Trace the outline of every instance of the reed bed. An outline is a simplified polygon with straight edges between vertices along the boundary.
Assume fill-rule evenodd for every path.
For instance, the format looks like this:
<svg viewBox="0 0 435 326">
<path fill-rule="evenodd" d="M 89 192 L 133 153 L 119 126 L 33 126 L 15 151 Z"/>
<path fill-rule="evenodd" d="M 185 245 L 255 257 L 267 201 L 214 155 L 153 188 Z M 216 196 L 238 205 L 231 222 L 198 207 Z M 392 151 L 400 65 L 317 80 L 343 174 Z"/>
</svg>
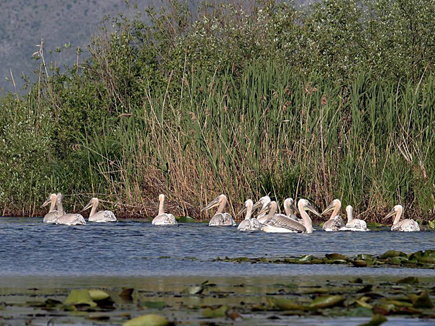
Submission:
<svg viewBox="0 0 435 326">
<path fill-rule="evenodd" d="M 435 75 L 432 70 L 431 34 L 406 34 L 408 26 L 400 8 L 378 1 L 369 9 L 378 10 L 372 21 L 367 19 L 357 1 L 324 1 L 300 13 L 292 5 L 270 2 L 254 5 L 250 14 L 234 7 L 209 7 L 196 13 L 196 20 L 180 2 L 170 10 L 159 15 L 150 9 L 151 25 L 144 24 L 140 19 L 130 20 L 123 16 L 110 22 L 112 27 L 94 37 L 89 47 L 89 58 L 83 61 L 77 48 L 77 62 L 64 70 L 54 64 L 47 66 L 43 56 L 43 42 L 38 52 L 37 83 L 29 82 L 27 95 L 7 94 L 0 98 L 1 150 L 5 159 L 0 162 L 0 205 L 3 215 L 39 215 L 44 212 L 38 207 L 49 193 L 62 191 L 69 211 L 80 209 L 92 196 L 99 196 L 104 204 L 120 216 L 147 217 L 156 215 L 158 193 L 166 193 L 168 209 L 176 215 L 187 215 L 201 219 L 205 217 L 199 210 L 218 194 L 225 193 L 229 199 L 230 213 L 235 214 L 247 198 L 256 199 L 266 194 L 282 203 L 286 197 L 307 198 L 322 208 L 335 198 L 354 206 L 359 217 L 377 221 L 396 203 L 404 204 L 407 214 L 415 214 L 422 220 L 433 219 L 435 199 Z M 402 17 L 403 36 L 415 41 L 412 50 L 385 40 L 392 39 L 387 12 Z M 354 33 L 348 42 L 343 42 L 342 30 Z M 420 46 L 428 50 L 411 55 L 405 54 Z M 426 2 L 416 1 L 408 6 L 432 6 Z M 336 47 L 329 37 L 334 34 L 341 47 Z M 387 53 L 377 60 L 378 50 Z M 322 35 L 317 27 L 328 28 Z M 397 53 L 397 61 L 390 53 Z"/>
</svg>

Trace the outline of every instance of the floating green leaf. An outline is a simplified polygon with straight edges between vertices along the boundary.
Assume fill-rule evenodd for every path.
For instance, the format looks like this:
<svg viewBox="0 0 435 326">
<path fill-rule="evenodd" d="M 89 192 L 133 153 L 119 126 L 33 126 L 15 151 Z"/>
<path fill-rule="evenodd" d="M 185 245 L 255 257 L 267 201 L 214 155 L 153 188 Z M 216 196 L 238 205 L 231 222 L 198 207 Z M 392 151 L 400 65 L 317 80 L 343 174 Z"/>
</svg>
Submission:
<svg viewBox="0 0 435 326">
<path fill-rule="evenodd" d="M 396 283 L 401 284 L 415 284 L 419 283 L 419 282 L 418 278 L 414 277 L 408 277 L 401 279 L 396 282 Z"/>
<path fill-rule="evenodd" d="M 147 314 L 149 315 L 145 315 L 134 318 L 124 323 L 123 326 L 165 326 L 170 325 L 170 322 L 164 317 L 160 315 L 154 314 Z"/>
<path fill-rule="evenodd" d="M 65 302 L 66 305 L 78 305 L 76 304 L 84 305 L 82 304 L 88 305 L 91 307 L 96 307 L 97 305 L 92 299 L 88 291 L 89 290 L 82 289 L 80 290 L 71 290 L 71 291 Z"/>
<path fill-rule="evenodd" d="M 157 302 L 147 301 L 142 304 L 148 308 L 153 309 L 157 309 L 161 310 L 161 309 L 165 308 L 166 305 L 165 302 Z"/>
<path fill-rule="evenodd" d="M 207 318 L 214 318 L 225 317 L 226 315 L 226 311 L 228 310 L 228 306 L 224 305 L 214 309 L 210 307 L 205 308 L 202 312 L 202 315 Z"/>
<path fill-rule="evenodd" d="M 311 309 L 319 309 L 328 308 L 340 305 L 341 304 L 345 301 L 344 297 L 340 295 L 330 295 L 332 296 L 319 297 L 317 298 L 309 305 Z"/>
<path fill-rule="evenodd" d="M 424 290 L 413 302 L 413 307 L 416 308 L 433 308 L 434 306 L 434 305 L 431 299 L 427 290 Z"/>
<path fill-rule="evenodd" d="M 384 253 L 384 254 L 379 257 L 382 259 L 384 259 L 389 258 L 402 256 L 403 257 L 407 257 L 407 254 L 403 252 L 400 251 L 390 250 Z"/>
<path fill-rule="evenodd" d="M 98 301 L 105 300 L 109 298 L 110 298 L 110 296 L 107 292 L 100 290 L 96 290 L 92 289 L 94 290 L 88 290 L 90 296 L 93 301 Z"/>
<path fill-rule="evenodd" d="M 377 314 L 375 315 L 374 315 L 370 322 L 358 325 L 361 326 L 376 326 L 380 325 L 388 320 L 387 319 L 387 318 L 382 315 Z"/>
</svg>

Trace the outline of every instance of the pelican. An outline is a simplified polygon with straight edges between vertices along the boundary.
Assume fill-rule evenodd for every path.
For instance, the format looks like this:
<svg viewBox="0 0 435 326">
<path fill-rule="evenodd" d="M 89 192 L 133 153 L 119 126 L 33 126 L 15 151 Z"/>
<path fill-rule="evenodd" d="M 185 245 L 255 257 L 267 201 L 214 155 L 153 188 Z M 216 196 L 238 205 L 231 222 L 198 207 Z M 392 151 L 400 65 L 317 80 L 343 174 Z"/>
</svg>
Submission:
<svg viewBox="0 0 435 326">
<path fill-rule="evenodd" d="M 403 206 L 401 205 L 396 205 L 390 213 L 386 215 L 384 219 L 382 220 L 385 220 L 394 215 L 396 215 L 391 228 L 391 231 L 412 232 L 416 231 L 420 231 L 420 229 L 418 223 L 412 219 L 405 219 L 401 221 L 400 220 L 401 217 L 403 213 Z"/>
<path fill-rule="evenodd" d="M 57 193 L 57 206 L 59 214 L 59 216 L 57 220 L 56 219 L 56 224 L 73 225 L 85 225 L 86 221 L 85 220 L 81 214 L 76 214 L 72 213 L 68 214 L 65 214 L 63 207 L 62 200 L 63 197 L 61 193 Z"/>
<path fill-rule="evenodd" d="M 285 215 L 290 218 L 300 223 L 301 223 L 300 219 L 297 218 L 295 214 L 297 212 L 297 208 L 294 205 L 294 200 L 291 198 L 286 198 L 284 202 L 284 209 L 286 214 Z"/>
<path fill-rule="evenodd" d="M 236 226 L 236 222 L 233 219 L 230 214 L 226 213 L 222 213 L 224 209 L 227 202 L 227 197 L 222 194 L 217 197 L 204 208 L 203 210 L 207 210 L 212 208 L 218 206 L 216 213 L 210 221 L 208 226 Z"/>
<path fill-rule="evenodd" d="M 320 215 L 309 202 L 308 200 L 304 199 L 300 199 L 298 202 L 298 208 L 304 223 L 300 223 L 282 214 L 275 214 L 277 205 L 275 201 L 270 203 L 269 219 L 266 223 L 262 228 L 263 232 L 274 233 L 313 233 L 312 222 L 309 216 L 306 211 L 308 210 L 312 212 L 318 216 Z"/>
<path fill-rule="evenodd" d="M 56 223 L 56 221 L 59 216 L 59 212 L 56 210 L 55 210 L 57 195 L 55 194 L 51 194 L 47 200 L 43 203 L 41 207 L 45 207 L 46 206 L 50 203 L 50 208 L 48 213 L 44 216 L 43 221 L 45 223 L 52 223 L 50 224 Z"/>
<path fill-rule="evenodd" d="M 345 226 L 345 224 L 343 220 L 340 216 L 336 215 L 338 214 L 341 207 L 341 201 L 338 199 L 334 199 L 331 203 L 322 213 L 321 215 L 323 215 L 333 210 L 329 220 L 325 222 L 323 226 L 323 230 L 328 231 L 337 231 L 341 228 Z"/>
<path fill-rule="evenodd" d="M 108 210 L 100 211 L 96 212 L 98 205 L 99 201 L 98 198 L 92 198 L 89 202 L 83 209 L 82 211 L 86 210 L 92 207 L 91 211 L 89 215 L 88 221 L 93 222 L 115 222 L 118 220 L 117 219 L 113 212 Z"/>
<path fill-rule="evenodd" d="M 346 208 L 347 217 L 348 221 L 345 227 L 341 227 L 338 231 L 369 231 L 369 230 L 365 221 L 358 219 L 354 219 L 353 216 L 353 207 L 349 205 Z"/>
<path fill-rule="evenodd" d="M 256 231 L 260 230 L 261 226 L 260 222 L 255 218 L 251 218 L 252 214 L 253 201 L 249 198 L 245 203 L 245 208 L 239 213 L 246 211 L 246 215 L 244 220 L 239 224 L 238 229 L 238 230 L 243 231 Z"/>
<path fill-rule="evenodd" d="M 271 200 L 269 196 L 266 196 L 262 197 L 255 203 L 253 207 L 253 211 L 260 207 L 261 207 L 261 210 L 259 211 L 263 211 L 267 205 L 271 202 Z M 267 220 L 267 214 L 265 210 L 263 213 L 259 213 L 257 217 L 258 222 L 263 223 L 265 223 Z"/>
<path fill-rule="evenodd" d="M 152 224 L 154 225 L 158 225 L 162 226 L 167 225 L 178 225 L 178 223 L 175 218 L 172 214 L 164 213 L 165 195 L 160 193 L 159 198 L 159 208 L 158 215 L 152 220 Z"/>
</svg>

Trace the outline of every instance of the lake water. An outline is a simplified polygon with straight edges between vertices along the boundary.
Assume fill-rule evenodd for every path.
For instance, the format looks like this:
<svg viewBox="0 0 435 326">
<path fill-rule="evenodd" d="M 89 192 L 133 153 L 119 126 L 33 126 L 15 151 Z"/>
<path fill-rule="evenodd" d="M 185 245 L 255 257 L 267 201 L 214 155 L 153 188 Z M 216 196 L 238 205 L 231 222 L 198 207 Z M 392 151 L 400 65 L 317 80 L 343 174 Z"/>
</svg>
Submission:
<svg viewBox="0 0 435 326">
<path fill-rule="evenodd" d="M 308 254 L 322 256 L 326 253 L 338 252 L 350 256 L 365 253 L 378 255 L 390 249 L 400 250 L 408 253 L 424 249 L 435 249 L 435 232 L 418 232 L 412 233 L 390 232 L 386 229 L 381 231 L 365 232 L 325 232 L 317 229 L 313 234 L 284 234 L 250 233 L 239 232 L 236 227 L 214 228 L 202 223 L 181 224 L 176 227 L 158 227 L 145 222 L 128 220 L 105 224 L 93 223 L 83 226 L 70 226 L 43 224 L 41 218 L 0 218 L 0 248 L 0 276 L 120 276 L 156 277 L 171 276 L 244 276 L 351 275 L 355 274 L 355 268 L 341 265 L 311 265 L 243 264 L 224 262 L 212 262 L 218 257 L 271 257 L 298 256 Z M 358 268 L 358 275 L 411 275 L 430 276 L 435 275 L 435 271 L 431 270 L 399 268 Z"/>
</svg>

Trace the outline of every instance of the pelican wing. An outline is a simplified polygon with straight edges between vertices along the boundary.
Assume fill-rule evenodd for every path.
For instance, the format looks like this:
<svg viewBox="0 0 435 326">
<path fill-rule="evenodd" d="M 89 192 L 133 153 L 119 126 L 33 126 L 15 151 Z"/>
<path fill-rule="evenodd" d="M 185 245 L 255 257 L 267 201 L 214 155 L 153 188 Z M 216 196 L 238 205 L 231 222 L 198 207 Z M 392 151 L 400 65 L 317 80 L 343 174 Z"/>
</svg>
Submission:
<svg viewBox="0 0 435 326">
<path fill-rule="evenodd" d="M 408 232 L 416 232 L 420 231 L 420 228 L 417 222 L 411 219 L 405 219 L 395 224 L 391 227 L 391 231 Z"/>
<path fill-rule="evenodd" d="M 210 226 L 235 226 L 236 224 L 230 214 L 226 213 L 219 213 L 215 215 L 214 215 L 212 219 L 210 220 L 209 225 Z"/>
<path fill-rule="evenodd" d="M 285 229 L 289 230 L 293 232 L 306 232 L 306 228 L 305 226 L 286 216 L 281 214 L 278 214 L 273 216 L 271 220 L 267 223 L 268 226 L 272 226 L 272 227 Z"/>
<path fill-rule="evenodd" d="M 175 218 L 172 214 L 168 214 L 164 213 L 165 214 L 161 214 L 155 217 L 152 222 L 153 225 L 177 225 L 178 223 Z"/>
<path fill-rule="evenodd" d="M 339 231 L 339 229 L 345 226 L 343 219 L 339 216 L 337 216 L 333 219 L 331 219 L 325 222 L 323 226 L 323 230 L 328 231 Z"/>
<path fill-rule="evenodd" d="M 43 219 L 43 223 L 47 223 L 51 224 L 56 223 L 57 220 L 59 215 L 58 212 L 59 211 L 54 210 L 56 211 L 52 211 L 46 214 Z"/>
<path fill-rule="evenodd" d="M 85 225 L 86 223 L 82 215 L 78 214 L 66 214 L 61 216 L 57 219 L 56 224 L 73 225 Z"/>
<path fill-rule="evenodd" d="M 116 217 L 113 212 L 107 210 L 105 211 L 100 211 L 91 216 L 88 220 L 94 222 L 113 222 L 117 221 Z"/>
</svg>

